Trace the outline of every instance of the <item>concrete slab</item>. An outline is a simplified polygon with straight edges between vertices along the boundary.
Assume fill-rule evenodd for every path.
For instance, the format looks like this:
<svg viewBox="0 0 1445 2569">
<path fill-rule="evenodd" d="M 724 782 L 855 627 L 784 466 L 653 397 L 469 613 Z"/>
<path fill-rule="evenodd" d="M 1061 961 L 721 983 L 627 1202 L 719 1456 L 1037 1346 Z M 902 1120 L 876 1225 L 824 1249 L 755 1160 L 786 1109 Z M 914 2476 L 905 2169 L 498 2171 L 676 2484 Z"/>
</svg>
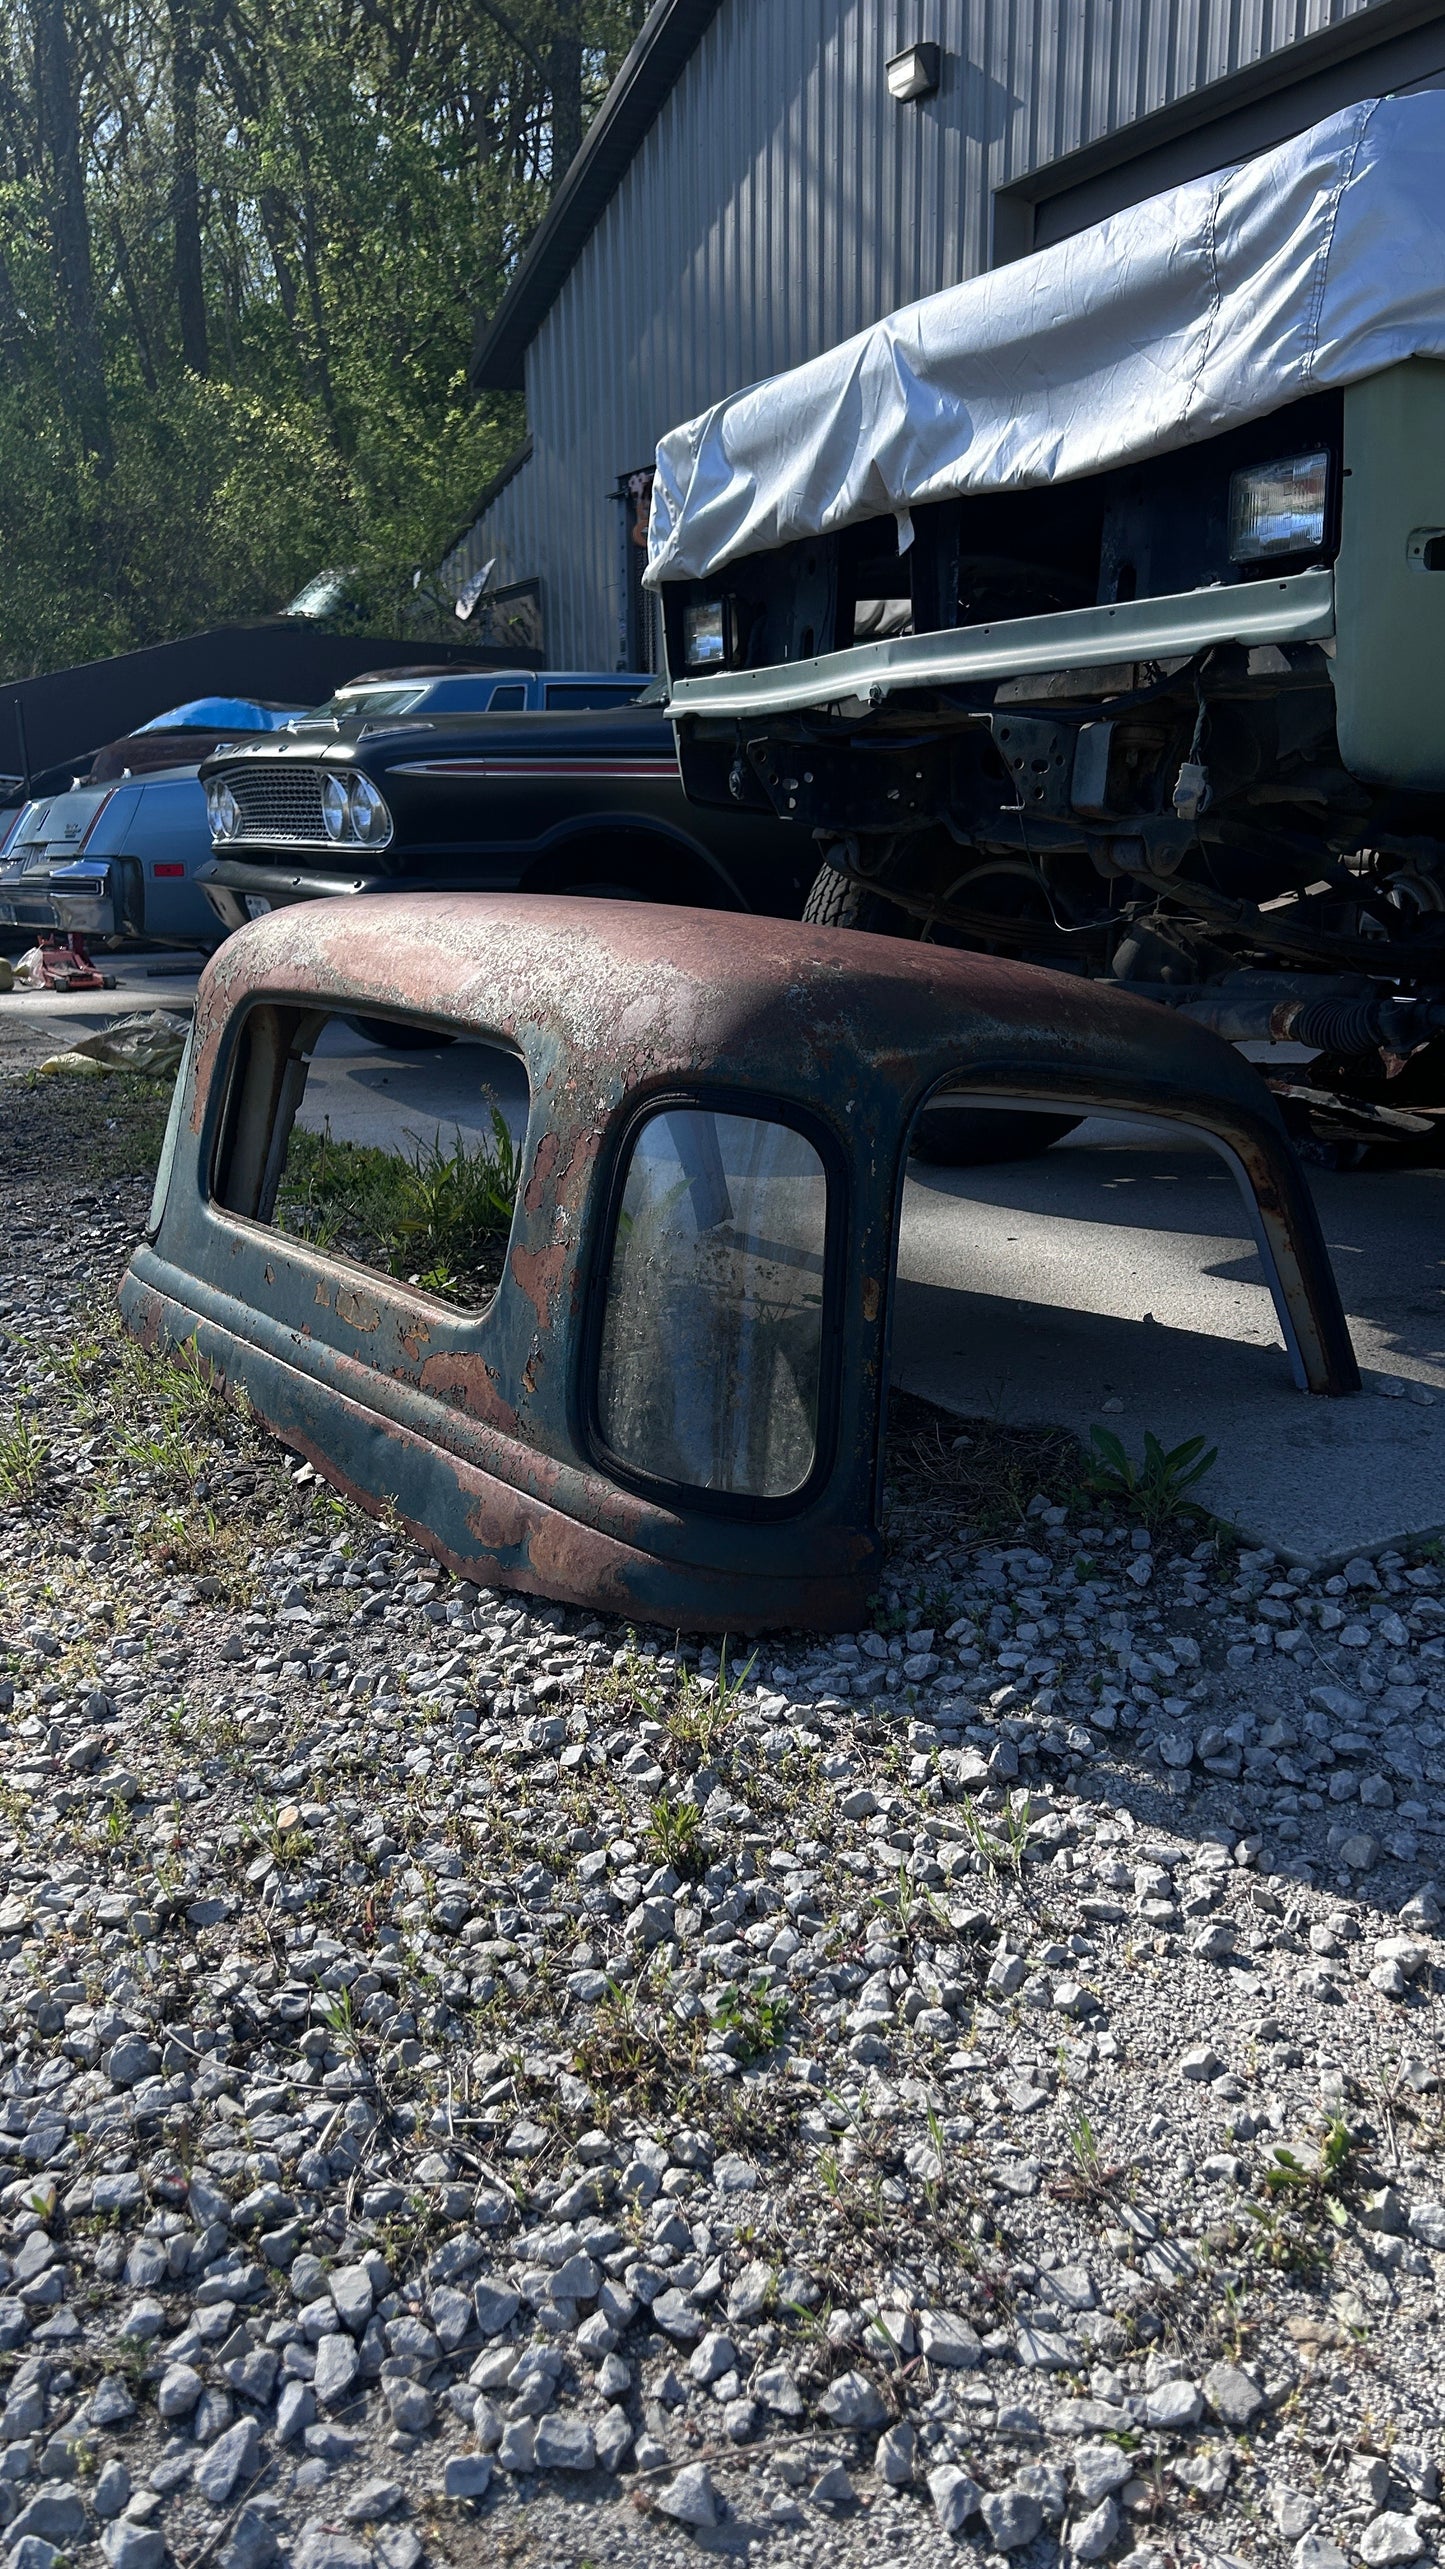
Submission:
<svg viewBox="0 0 1445 2569">
<path fill-rule="evenodd" d="M 335 1140 L 379 1144 L 408 1152 L 437 1145 L 449 1149 L 458 1130 L 470 1139 L 490 1138 L 493 1101 L 500 1107 L 515 1139 L 521 1140 L 528 1109 L 527 1079 L 518 1059 L 494 1046 L 458 1043 L 423 1052 L 379 1052 L 342 1022 L 329 1026 L 314 1055 L 299 1121 L 316 1132 L 328 1127 Z"/>
<path fill-rule="evenodd" d="M 1170 1445 L 1202 1433 L 1220 1456 L 1201 1494 L 1224 1519 L 1292 1560 L 1329 1561 L 1445 1529 L 1445 1170 L 1311 1174 L 1367 1388 L 1355 1401 L 1313 1401 L 1295 1389 L 1236 1183 L 1208 1150 L 1183 1148 L 1168 1130 L 1092 1123 L 1041 1159 L 977 1171 L 918 1171 L 907 1187 L 894 1353 L 896 1380 L 962 1415 L 1064 1425 L 1086 1437 L 1094 1424 L 1112 1427 L 1137 1454 L 1147 1428 Z"/>
</svg>

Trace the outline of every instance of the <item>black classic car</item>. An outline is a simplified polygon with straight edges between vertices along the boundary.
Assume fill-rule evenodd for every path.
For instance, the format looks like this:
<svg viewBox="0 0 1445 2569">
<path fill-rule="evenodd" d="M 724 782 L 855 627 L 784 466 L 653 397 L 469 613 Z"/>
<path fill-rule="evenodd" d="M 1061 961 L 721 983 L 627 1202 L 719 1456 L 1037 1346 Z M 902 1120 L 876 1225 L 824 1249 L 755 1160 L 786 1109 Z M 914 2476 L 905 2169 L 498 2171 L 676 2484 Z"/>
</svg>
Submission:
<svg viewBox="0 0 1445 2569">
<path fill-rule="evenodd" d="M 696 809 L 683 797 L 673 733 L 659 688 L 618 710 L 450 715 L 421 711 L 341 719 L 221 752 L 203 768 L 216 856 L 205 874 L 206 896 L 226 929 L 288 903 L 326 895 L 457 890 L 580 892 L 798 916 L 817 862 L 811 842 L 781 820 L 739 808 Z"/>
</svg>

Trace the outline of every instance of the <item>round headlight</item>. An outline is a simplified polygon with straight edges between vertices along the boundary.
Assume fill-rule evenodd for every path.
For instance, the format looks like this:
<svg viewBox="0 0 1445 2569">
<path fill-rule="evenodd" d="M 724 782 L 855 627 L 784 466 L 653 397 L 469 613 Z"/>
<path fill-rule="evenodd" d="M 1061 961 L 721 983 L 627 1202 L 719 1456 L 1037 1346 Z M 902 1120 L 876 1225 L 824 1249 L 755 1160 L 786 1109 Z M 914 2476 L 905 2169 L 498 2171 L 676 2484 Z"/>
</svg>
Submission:
<svg viewBox="0 0 1445 2569">
<path fill-rule="evenodd" d="M 328 775 L 322 784 L 322 811 L 324 826 L 329 837 L 335 842 L 350 836 L 348 813 L 348 794 L 346 781 L 342 777 Z"/>
<path fill-rule="evenodd" d="M 392 821 L 387 805 L 370 780 L 363 775 L 353 775 L 349 787 L 349 812 L 352 836 L 361 844 L 373 848 L 385 846 L 392 836 Z"/>
<path fill-rule="evenodd" d="M 209 821 L 213 839 L 220 840 L 234 839 L 240 835 L 242 826 L 240 810 L 229 784 L 222 780 L 216 780 L 207 787 L 207 797 Z"/>
</svg>

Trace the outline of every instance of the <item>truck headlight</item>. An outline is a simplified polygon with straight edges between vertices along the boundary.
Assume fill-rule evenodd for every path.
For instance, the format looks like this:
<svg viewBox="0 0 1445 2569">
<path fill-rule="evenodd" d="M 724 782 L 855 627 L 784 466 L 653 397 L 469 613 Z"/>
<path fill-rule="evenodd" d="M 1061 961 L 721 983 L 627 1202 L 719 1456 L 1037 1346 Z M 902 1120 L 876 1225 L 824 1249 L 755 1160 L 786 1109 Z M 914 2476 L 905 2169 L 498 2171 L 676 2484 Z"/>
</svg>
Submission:
<svg viewBox="0 0 1445 2569">
<path fill-rule="evenodd" d="M 1322 550 L 1325 542 L 1329 467 L 1329 453 L 1320 451 L 1243 469 L 1231 476 L 1229 499 L 1229 553 L 1233 562 L 1244 563 Z"/>
<path fill-rule="evenodd" d="M 684 648 L 686 665 L 690 668 L 722 667 L 726 660 L 726 613 L 724 601 L 717 599 L 688 607 L 684 614 Z"/>
<path fill-rule="evenodd" d="M 383 848 L 391 839 L 393 826 L 389 810 L 383 798 L 367 777 L 356 773 L 351 777 L 347 791 L 348 815 L 352 837 L 364 847 Z"/>
<path fill-rule="evenodd" d="M 210 829 L 213 840 L 220 842 L 237 838 L 241 834 L 242 824 L 240 809 L 229 784 L 219 779 L 207 784 L 206 795 Z"/>
</svg>

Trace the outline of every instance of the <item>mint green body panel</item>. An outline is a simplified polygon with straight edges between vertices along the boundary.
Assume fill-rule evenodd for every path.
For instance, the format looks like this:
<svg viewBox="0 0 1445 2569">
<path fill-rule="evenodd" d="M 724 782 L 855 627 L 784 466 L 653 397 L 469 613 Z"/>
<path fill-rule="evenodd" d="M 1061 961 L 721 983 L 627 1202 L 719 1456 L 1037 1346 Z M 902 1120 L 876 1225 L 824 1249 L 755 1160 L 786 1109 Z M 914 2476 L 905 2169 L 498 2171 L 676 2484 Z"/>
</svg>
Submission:
<svg viewBox="0 0 1445 2569">
<path fill-rule="evenodd" d="M 1339 749 L 1345 765 L 1364 781 L 1418 790 L 1445 790 L 1445 363 L 1413 358 L 1347 388 L 1344 397 L 1344 467 L 1340 549 L 1336 566 L 1336 650 L 1334 664 Z M 1427 567 L 1437 550 L 1441 567 Z"/>
</svg>

